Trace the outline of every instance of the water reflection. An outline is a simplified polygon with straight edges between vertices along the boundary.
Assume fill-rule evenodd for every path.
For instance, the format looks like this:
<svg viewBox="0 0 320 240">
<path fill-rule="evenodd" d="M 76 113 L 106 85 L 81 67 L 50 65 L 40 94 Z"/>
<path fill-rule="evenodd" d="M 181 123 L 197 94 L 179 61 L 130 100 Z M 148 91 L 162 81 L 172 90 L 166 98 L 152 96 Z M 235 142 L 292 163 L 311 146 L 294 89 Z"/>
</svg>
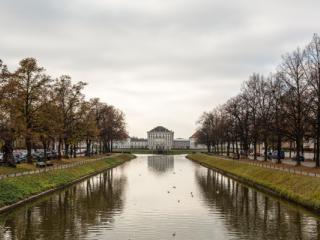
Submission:
<svg viewBox="0 0 320 240">
<path fill-rule="evenodd" d="M 204 171 L 201 167 L 195 173 L 196 178 L 204 200 L 212 213 L 218 212 L 226 221 L 226 226 L 230 232 L 235 232 L 244 239 L 320 239 L 320 224 L 319 219 L 304 213 L 304 211 L 278 201 L 243 185 L 212 170 L 208 169 Z"/>
<path fill-rule="evenodd" d="M 159 174 L 162 174 L 174 169 L 174 156 L 170 155 L 154 155 L 152 156 L 148 156 L 148 168 L 153 171 Z"/>
<path fill-rule="evenodd" d="M 143 155 L 132 161 L 70 187 L 65 190 L 48 196 L 5 215 L 0 215 L 0 240 L 19 239 L 68 240 L 84 239 L 91 240 L 103 239 L 160 240 L 166 239 L 185 240 L 197 239 L 201 240 L 214 239 L 232 240 L 237 239 L 245 240 L 276 239 L 319 239 L 320 229 L 319 218 L 295 206 L 278 200 L 256 191 L 213 171 L 187 160 L 184 156 L 147 156 Z"/>
<path fill-rule="evenodd" d="M 54 239 L 78 239 L 82 236 L 87 234 L 89 227 L 94 226 L 104 225 L 112 229 L 114 216 L 120 213 L 123 209 L 123 201 L 122 197 L 126 184 L 126 178 L 122 175 L 114 176 L 113 170 L 109 170 L 104 173 L 99 175 L 51 196 L 45 201 L 34 203 L 34 207 L 27 206 L 23 209 L 19 209 L 14 213 L 8 216 L 1 216 L 1 229 L 5 233 L 0 236 L 0 239 Z"/>
</svg>

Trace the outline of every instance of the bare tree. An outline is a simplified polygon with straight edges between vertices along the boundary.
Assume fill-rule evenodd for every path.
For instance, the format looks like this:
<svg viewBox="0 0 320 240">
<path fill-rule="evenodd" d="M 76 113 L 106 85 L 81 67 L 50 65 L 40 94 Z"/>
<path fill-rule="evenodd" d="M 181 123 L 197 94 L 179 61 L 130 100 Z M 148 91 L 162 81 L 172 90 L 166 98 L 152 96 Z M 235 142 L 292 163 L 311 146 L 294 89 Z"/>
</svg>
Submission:
<svg viewBox="0 0 320 240">
<path fill-rule="evenodd" d="M 306 125 L 308 118 L 310 110 L 310 106 L 309 102 L 310 96 L 309 87 L 305 72 L 304 66 L 304 62 L 306 57 L 305 51 L 301 50 L 299 48 L 291 53 L 283 56 L 283 61 L 280 67 L 281 74 L 285 89 L 286 93 L 286 97 L 284 99 L 285 105 L 286 117 L 288 120 L 288 127 L 287 132 L 288 136 L 292 138 L 296 143 L 296 160 L 298 165 L 300 165 L 301 158 L 303 155 L 303 143 L 306 130 Z"/>
<path fill-rule="evenodd" d="M 312 125 L 314 126 L 315 132 L 314 136 L 315 140 L 315 154 L 316 166 L 320 168 L 320 38 L 318 34 L 314 34 L 312 41 L 309 44 L 306 49 L 307 58 L 306 61 L 306 67 L 305 71 L 307 78 L 309 86 L 310 86 L 313 98 L 313 104 L 311 104 L 313 110 L 314 116 L 312 119 Z"/>
</svg>

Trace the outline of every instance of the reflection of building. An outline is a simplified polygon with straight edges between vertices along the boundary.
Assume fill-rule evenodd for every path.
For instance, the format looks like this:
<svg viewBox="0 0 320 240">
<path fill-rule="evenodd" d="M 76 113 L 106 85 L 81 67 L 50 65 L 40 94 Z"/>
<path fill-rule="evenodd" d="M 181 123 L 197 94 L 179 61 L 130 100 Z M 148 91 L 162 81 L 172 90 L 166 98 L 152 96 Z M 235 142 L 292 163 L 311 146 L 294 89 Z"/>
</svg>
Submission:
<svg viewBox="0 0 320 240">
<path fill-rule="evenodd" d="M 173 148 L 178 149 L 189 149 L 190 147 L 190 140 L 186 139 L 178 138 L 176 139 L 175 139 L 173 144 Z"/>
<path fill-rule="evenodd" d="M 152 156 L 148 156 L 148 168 L 156 172 L 163 173 L 173 169 L 174 167 L 174 157 L 171 155 L 156 155 Z"/>
<path fill-rule="evenodd" d="M 147 136 L 148 134 L 148 148 L 151 150 L 163 151 L 164 150 L 170 150 L 173 146 L 173 144 L 174 132 L 167 129 L 161 126 L 159 126 L 155 128 L 149 131 L 148 130 Z"/>
</svg>

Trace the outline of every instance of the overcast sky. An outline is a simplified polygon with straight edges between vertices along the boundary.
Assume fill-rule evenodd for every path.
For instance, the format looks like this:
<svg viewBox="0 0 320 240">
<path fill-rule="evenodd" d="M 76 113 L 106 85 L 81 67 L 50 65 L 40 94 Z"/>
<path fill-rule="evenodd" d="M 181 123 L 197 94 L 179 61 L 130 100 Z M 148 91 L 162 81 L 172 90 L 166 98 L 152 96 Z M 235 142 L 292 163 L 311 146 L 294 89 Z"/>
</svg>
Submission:
<svg viewBox="0 0 320 240">
<path fill-rule="evenodd" d="M 0 0 L 0 58 L 14 71 L 20 59 L 27 57 L 35 57 L 48 73 L 55 77 L 67 73 L 76 81 L 84 81 L 88 82 L 85 92 L 88 98 L 96 97 L 119 108 L 125 112 L 130 136 L 146 137 L 146 131 L 158 125 L 162 125 L 174 131 L 176 137 L 189 137 L 196 128 L 196 121 L 203 111 L 209 110 L 237 94 L 243 81 L 253 72 L 269 73 L 275 69 L 283 54 L 299 46 L 303 47 L 312 37 L 313 33 L 320 33 L 320 0 L 314 0 L 187 0 L 70 0 L 66 1 L 58 0 Z"/>
</svg>

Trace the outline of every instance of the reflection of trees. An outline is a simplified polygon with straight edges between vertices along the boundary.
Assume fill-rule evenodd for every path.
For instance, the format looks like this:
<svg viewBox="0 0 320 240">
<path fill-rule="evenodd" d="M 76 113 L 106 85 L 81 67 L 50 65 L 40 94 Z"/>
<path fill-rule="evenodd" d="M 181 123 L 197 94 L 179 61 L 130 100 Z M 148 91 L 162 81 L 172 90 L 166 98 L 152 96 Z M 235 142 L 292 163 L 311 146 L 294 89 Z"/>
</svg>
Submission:
<svg viewBox="0 0 320 240">
<path fill-rule="evenodd" d="M 156 155 L 152 156 L 148 156 L 148 168 L 153 171 L 159 173 L 159 174 L 164 173 L 174 168 L 174 157 L 169 155 Z"/>
<path fill-rule="evenodd" d="M 3 223 L 3 227 L 12 237 L 8 239 L 53 239 L 57 240 L 64 239 L 78 239 L 85 234 L 90 226 L 104 225 L 104 227 L 112 227 L 113 218 L 118 213 L 122 211 L 123 207 L 123 194 L 126 182 L 126 178 L 122 175 L 118 176 L 114 176 L 112 168 L 106 172 L 51 196 L 45 201 L 43 201 L 31 208 L 26 208 L 23 212 L 19 211 L 12 216 L 8 216 Z M 4 239 L 0 235 L 0 239 Z"/>
<path fill-rule="evenodd" d="M 213 211 L 220 213 L 225 220 L 227 229 L 237 235 L 242 236 L 248 239 L 320 239 L 320 224 L 318 220 L 305 214 L 299 209 L 295 209 L 252 189 L 245 186 L 212 170 L 200 168 L 196 172 L 196 179 L 199 186 L 205 202 L 209 207 Z"/>
</svg>

